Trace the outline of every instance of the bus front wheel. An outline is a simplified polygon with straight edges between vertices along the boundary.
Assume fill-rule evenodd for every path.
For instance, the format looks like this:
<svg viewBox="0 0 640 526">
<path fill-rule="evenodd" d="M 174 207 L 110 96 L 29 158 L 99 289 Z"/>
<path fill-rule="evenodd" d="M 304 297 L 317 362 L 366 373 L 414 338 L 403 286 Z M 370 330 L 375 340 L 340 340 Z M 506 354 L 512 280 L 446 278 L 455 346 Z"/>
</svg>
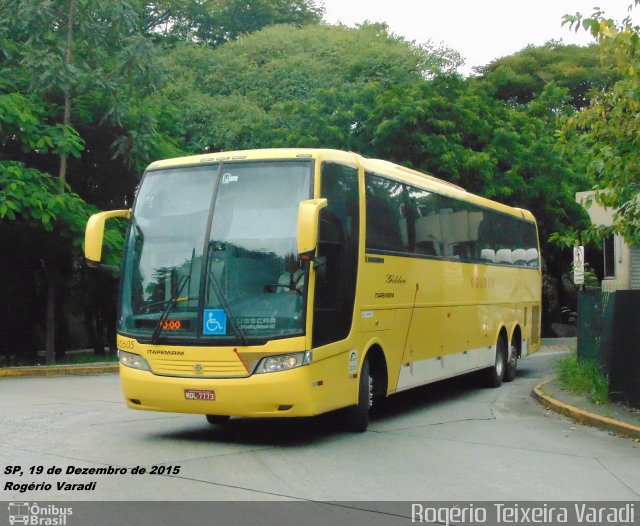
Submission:
<svg viewBox="0 0 640 526">
<path fill-rule="evenodd" d="M 351 407 L 347 408 L 345 415 L 347 429 L 353 432 L 365 432 L 368 426 L 370 410 L 372 405 L 374 389 L 373 382 L 373 378 L 370 373 L 369 357 L 365 357 L 359 376 L 358 403 Z"/>
<path fill-rule="evenodd" d="M 207 414 L 206 419 L 209 424 L 216 425 L 222 425 L 226 423 L 230 420 L 230 416 L 218 415 L 211 415 Z"/>
<path fill-rule="evenodd" d="M 496 388 L 501 386 L 505 377 L 505 370 L 507 366 L 507 345 L 503 337 L 501 337 L 497 340 L 496 348 L 495 364 L 485 370 L 485 382 L 487 387 Z"/>
</svg>

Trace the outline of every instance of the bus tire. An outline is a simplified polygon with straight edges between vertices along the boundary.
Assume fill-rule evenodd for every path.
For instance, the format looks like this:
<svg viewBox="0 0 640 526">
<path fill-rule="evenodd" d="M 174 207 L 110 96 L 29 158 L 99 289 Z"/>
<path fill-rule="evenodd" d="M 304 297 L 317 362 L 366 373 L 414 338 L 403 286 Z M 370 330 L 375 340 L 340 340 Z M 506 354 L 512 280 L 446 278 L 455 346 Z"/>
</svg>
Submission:
<svg viewBox="0 0 640 526">
<path fill-rule="evenodd" d="M 369 420 L 370 410 L 372 403 L 373 383 L 373 379 L 370 373 L 369 357 L 367 356 L 364 361 L 359 375 L 358 404 L 348 408 L 345 413 L 346 422 L 346 426 L 349 431 L 361 433 L 366 431 L 368 426 Z"/>
<path fill-rule="evenodd" d="M 221 425 L 225 424 L 230 420 L 230 416 L 220 415 L 214 415 L 206 414 L 206 419 L 209 424 L 216 425 Z"/>
<path fill-rule="evenodd" d="M 495 364 L 485 370 L 485 383 L 487 387 L 496 388 L 501 386 L 505 377 L 505 373 L 507 357 L 507 353 L 506 344 L 504 339 L 501 335 L 498 339 L 496 346 Z"/>
<path fill-rule="evenodd" d="M 510 349 L 510 355 L 505 365 L 504 380 L 506 382 L 510 382 L 514 380 L 516 376 L 517 372 L 518 354 L 518 348 L 512 343 Z"/>
</svg>

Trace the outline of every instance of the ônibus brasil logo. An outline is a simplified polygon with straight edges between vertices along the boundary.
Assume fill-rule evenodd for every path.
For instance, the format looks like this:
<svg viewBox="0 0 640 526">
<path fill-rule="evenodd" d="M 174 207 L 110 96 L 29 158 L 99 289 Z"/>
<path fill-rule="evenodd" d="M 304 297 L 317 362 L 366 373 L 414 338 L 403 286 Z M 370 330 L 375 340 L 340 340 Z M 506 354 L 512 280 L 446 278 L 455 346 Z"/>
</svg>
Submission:
<svg viewBox="0 0 640 526">
<path fill-rule="evenodd" d="M 8 506 L 9 518 L 9 523 L 11 526 L 20 524 L 24 525 L 43 526 L 63 526 L 67 525 L 67 517 L 73 514 L 71 507 L 62 507 L 51 504 L 41 506 L 36 503 L 20 502 L 9 502 Z"/>
</svg>

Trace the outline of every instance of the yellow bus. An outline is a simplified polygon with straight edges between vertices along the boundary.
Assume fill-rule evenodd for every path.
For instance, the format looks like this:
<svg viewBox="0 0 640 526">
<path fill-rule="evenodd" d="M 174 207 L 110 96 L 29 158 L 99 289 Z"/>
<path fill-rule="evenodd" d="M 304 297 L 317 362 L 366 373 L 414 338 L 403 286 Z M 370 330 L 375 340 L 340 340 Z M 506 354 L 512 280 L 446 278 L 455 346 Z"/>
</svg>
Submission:
<svg viewBox="0 0 640 526">
<path fill-rule="evenodd" d="M 540 340 L 541 273 L 536 221 L 530 212 L 500 204 L 469 193 L 460 187 L 401 166 L 340 151 L 316 149 L 267 149 L 201 155 L 153 162 L 146 170 L 132 209 L 99 213 L 89 218 L 84 249 L 88 265 L 100 265 L 105 220 L 116 216 L 130 219 L 122 266 L 117 339 L 122 387 L 126 403 L 132 409 L 204 414 L 210 423 L 220 423 L 231 417 L 302 417 L 342 409 L 351 430 L 365 431 L 371 408 L 393 393 L 473 371 L 481 371 L 490 386 L 514 379 L 518 359 L 538 350 Z"/>
</svg>

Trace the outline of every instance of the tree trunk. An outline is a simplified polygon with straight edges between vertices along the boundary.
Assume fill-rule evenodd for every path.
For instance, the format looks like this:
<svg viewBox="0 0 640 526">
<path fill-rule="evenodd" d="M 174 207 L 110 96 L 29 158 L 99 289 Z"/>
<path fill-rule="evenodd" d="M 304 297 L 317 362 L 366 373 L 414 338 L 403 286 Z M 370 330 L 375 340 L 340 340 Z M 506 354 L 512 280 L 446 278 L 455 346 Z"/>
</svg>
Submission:
<svg viewBox="0 0 640 526">
<path fill-rule="evenodd" d="M 65 59 L 65 66 L 70 66 L 72 62 L 73 25 L 73 20 L 75 5 L 75 0 L 69 0 L 68 5 L 68 12 Z M 63 123 L 65 126 L 70 124 L 71 116 L 71 94 L 68 80 L 64 89 L 64 102 Z M 60 192 L 63 193 L 65 188 L 67 165 L 67 155 L 64 154 L 60 156 L 59 180 L 60 186 Z"/>
<path fill-rule="evenodd" d="M 54 268 L 50 268 L 47 295 L 46 328 L 46 347 L 47 365 L 55 364 L 55 332 L 56 310 L 57 275 L 58 273 L 54 262 Z M 68 13 L 66 43 L 65 65 L 69 66 L 72 61 L 73 20 L 75 5 L 75 0 L 68 0 Z M 64 91 L 64 101 L 63 124 L 69 126 L 71 119 L 71 95 L 68 81 Z M 59 192 L 64 193 L 66 184 L 67 158 L 66 154 L 60 155 L 59 180 Z"/>
<path fill-rule="evenodd" d="M 47 270 L 47 276 L 48 280 L 47 289 L 46 320 L 46 361 L 47 365 L 54 365 L 56 361 L 55 358 L 55 313 L 57 286 L 57 270 L 53 268 Z"/>
</svg>

